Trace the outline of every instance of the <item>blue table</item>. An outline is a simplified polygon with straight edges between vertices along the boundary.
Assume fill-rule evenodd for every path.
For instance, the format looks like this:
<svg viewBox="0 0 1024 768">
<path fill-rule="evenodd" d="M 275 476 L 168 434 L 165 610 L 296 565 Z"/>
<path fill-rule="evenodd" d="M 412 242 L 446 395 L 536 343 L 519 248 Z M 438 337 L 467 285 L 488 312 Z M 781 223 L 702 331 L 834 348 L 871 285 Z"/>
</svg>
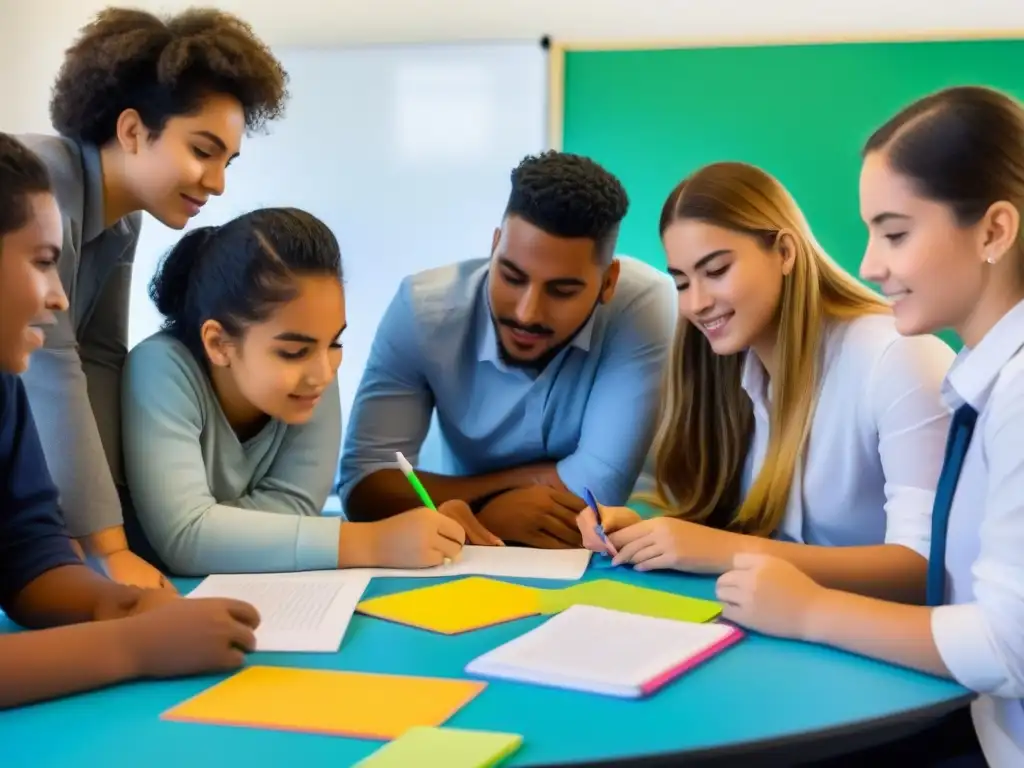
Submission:
<svg viewBox="0 0 1024 768">
<path fill-rule="evenodd" d="M 768 757 L 795 765 L 796 755 L 823 754 L 910 731 L 970 701 L 971 693 L 956 684 L 820 647 L 753 635 L 647 700 L 633 701 L 496 681 L 448 722 L 450 726 L 508 731 L 524 735 L 524 745 L 507 766 L 589 764 L 638 758 L 634 765 L 675 765 L 686 751 L 686 765 L 756 765 Z M 379 743 L 331 737 L 160 721 L 159 714 L 220 679 L 208 678 L 132 684 L 0 714 L 0 762 L 4 768 L 101 765 L 105 768 L 205 768 L 283 766 L 348 766 L 377 749 Z M 469 660 L 537 625 L 542 619 L 528 619 L 451 638 L 356 615 L 338 654 L 254 654 L 250 663 L 460 677 Z M 671 573 L 640 574 L 627 570 L 590 567 L 585 579 L 613 578 L 700 597 L 713 597 L 714 580 Z M 434 583 L 425 579 L 374 579 L 366 596 L 380 595 Z M 182 580 L 178 586 L 189 590 L 198 582 Z"/>
</svg>

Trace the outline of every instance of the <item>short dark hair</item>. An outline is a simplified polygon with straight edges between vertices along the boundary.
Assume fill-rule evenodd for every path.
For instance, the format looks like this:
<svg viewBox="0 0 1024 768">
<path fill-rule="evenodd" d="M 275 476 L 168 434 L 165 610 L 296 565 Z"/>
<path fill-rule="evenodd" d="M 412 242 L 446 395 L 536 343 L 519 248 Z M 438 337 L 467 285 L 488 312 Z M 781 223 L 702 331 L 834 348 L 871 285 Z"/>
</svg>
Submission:
<svg viewBox="0 0 1024 768">
<path fill-rule="evenodd" d="M 342 280 L 341 254 L 337 239 L 323 222 L 308 212 L 292 208 L 267 208 L 248 212 L 222 225 L 197 228 L 185 235 L 163 259 L 149 287 L 149 294 L 165 320 L 163 328 L 187 346 L 200 361 L 205 361 L 200 333 L 203 323 L 216 319 L 232 336 L 240 336 L 248 324 L 265 320 L 275 306 L 293 299 L 296 294 L 295 277 L 306 275 L 333 275 Z"/>
<path fill-rule="evenodd" d="M 0 133 L 0 240 L 8 234 L 24 227 L 29 220 L 30 210 L 28 199 L 30 195 L 48 193 L 52 191 L 51 182 L 47 169 L 39 157 L 19 141 L 9 134 Z"/>
<path fill-rule="evenodd" d="M 236 97 L 242 104 L 247 129 L 254 132 L 282 114 L 287 97 L 287 75 L 276 58 L 245 22 L 230 14 L 214 9 L 193 9 L 163 19 L 144 11 L 122 8 L 107 8 L 82 29 L 79 37 L 68 50 L 53 88 L 49 114 L 54 127 L 61 135 L 97 145 L 104 145 L 116 135 L 116 122 L 124 109 L 136 109 L 147 128 L 159 135 L 169 118 L 195 112 L 204 96 L 217 92 Z"/>
<path fill-rule="evenodd" d="M 517 216 L 551 235 L 567 238 L 586 238 L 594 241 L 600 254 L 610 258 L 621 222 L 628 210 L 629 202 L 626 190 L 617 178 L 594 161 L 579 155 L 550 150 L 538 155 L 527 156 L 511 173 L 512 190 L 504 214 Z"/>
<path fill-rule="evenodd" d="M 1009 201 L 1024 215 L 1024 108 L 1012 97 L 993 89 L 975 86 L 956 86 L 933 93 L 904 108 L 870 136 L 863 150 L 864 155 L 883 150 L 891 167 L 912 182 L 919 194 L 928 199 L 949 205 L 961 226 L 977 223 L 994 202 Z"/>
</svg>

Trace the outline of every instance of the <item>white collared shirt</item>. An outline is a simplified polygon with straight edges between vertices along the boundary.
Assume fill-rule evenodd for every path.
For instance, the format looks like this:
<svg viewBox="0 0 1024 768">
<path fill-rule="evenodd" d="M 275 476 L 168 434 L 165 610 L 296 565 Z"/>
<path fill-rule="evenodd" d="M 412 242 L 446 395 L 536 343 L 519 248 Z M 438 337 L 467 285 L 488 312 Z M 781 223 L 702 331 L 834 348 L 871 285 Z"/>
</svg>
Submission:
<svg viewBox="0 0 1024 768">
<path fill-rule="evenodd" d="M 1024 532 L 1024 302 L 1020 303 L 1000 320 L 973 350 L 962 349 L 943 386 L 943 395 L 952 410 L 968 402 L 980 413 L 964 462 L 950 513 L 945 560 L 947 575 L 947 604 L 932 610 L 932 632 L 939 654 L 956 681 L 982 694 L 973 706 L 974 723 L 987 760 L 993 768 L 1015 768 L 1024 765 Z"/>
<path fill-rule="evenodd" d="M 949 346 L 935 336 L 903 337 L 897 332 L 891 315 L 868 315 L 849 321 L 830 324 L 825 337 L 821 379 L 811 429 L 803 460 L 795 473 L 780 537 L 813 545 L 860 546 L 885 543 L 902 545 L 928 558 L 931 537 L 931 514 L 949 423 L 949 412 L 940 395 L 942 382 L 955 356 Z M 766 386 L 766 374 L 757 356 L 748 352 L 742 384 L 753 403 L 755 422 L 753 440 L 744 471 L 742 488 L 745 496 L 762 465 L 769 437 L 770 386 Z"/>
</svg>

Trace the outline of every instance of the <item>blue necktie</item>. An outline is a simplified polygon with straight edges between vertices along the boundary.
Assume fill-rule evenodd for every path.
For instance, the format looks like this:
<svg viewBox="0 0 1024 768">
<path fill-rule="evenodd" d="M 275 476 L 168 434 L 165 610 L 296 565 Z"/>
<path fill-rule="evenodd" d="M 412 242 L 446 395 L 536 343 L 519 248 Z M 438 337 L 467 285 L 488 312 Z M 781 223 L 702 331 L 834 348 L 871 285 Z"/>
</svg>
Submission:
<svg viewBox="0 0 1024 768">
<path fill-rule="evenodd" d="M 972 406 L 965 404 L 954 412 L 948 435 L 944 462 L 937 486 L 932 515 L 931 543 L 927 575 L 926 605 L 937 606 L 945 602 L 945 557 L 948 522 L 957 484 L 960 476 L 966 454 L 972 438 L 978 414 Z"/>
</svg>

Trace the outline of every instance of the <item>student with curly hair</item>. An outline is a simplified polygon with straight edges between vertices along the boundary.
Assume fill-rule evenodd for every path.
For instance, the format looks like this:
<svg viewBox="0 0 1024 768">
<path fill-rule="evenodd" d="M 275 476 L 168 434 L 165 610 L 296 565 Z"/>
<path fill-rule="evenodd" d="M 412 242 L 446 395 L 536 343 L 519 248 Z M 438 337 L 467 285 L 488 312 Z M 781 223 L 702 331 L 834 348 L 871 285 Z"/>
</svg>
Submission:
<svg viewBox="0 0 1024 768">
<path fill-rule="evenodd" d="M 405 278 L 381 321 L 354 404 L 341 463 L 341 493 L 349 519 L 364 521 L 418 507 L 417 498 L 394 463 L 396 450 L 415 462 L 435 409 L 453 474 L 417 473 L 436 503 L 458 498 L 470 502 L 480 521 L 497 536 L 512 543 L 549 548 L 578 547 L 581 542 L 576 520 L 585 486 L 609 504 L 623 504 L 636 481 L 654 430 L 660 380 L 675 326 L 675 301 L 672 283 L 651 266 L 614 255 L 620 223 L 629 207 L 626 192 L 615 177 L 591 160 L 573 154 L 550 152 L 526 158 L 511 174 L 512 190 L 500 226 L 494 231 L 490 258 L 458 263 Z"/>
<path fill-rule="evenodd" d="M 129 294 L 134 255 L 144 211 L 171 228 L 182 229 L 212 195 L 223 194 L 227 167 L 238 154 L 244 133 L 255 131 L 281 115 L 286 98 L 286 72 L 244 21 L 215 9 L 194 9 L 163 19 L 141 11 L 110 7 L 97 15 L 68 50 L 54 88 L 50 107 L 52 123 L 60 136 L 24 136 L 23 141 L 42 158 L 52 177 L 63 220 L 63 244 L 59 270 L 70 304 L 35 356 L 25 382 L 39 425 L 46 457 L 60 492 L 69 529 L 93 562 L 118 581 L 146 586 L 168 585 L 157 571 L 128 549 L 124 523 L 135 523 L 122 477 L 119 380 L 126 354 Z"/>
</svg>

